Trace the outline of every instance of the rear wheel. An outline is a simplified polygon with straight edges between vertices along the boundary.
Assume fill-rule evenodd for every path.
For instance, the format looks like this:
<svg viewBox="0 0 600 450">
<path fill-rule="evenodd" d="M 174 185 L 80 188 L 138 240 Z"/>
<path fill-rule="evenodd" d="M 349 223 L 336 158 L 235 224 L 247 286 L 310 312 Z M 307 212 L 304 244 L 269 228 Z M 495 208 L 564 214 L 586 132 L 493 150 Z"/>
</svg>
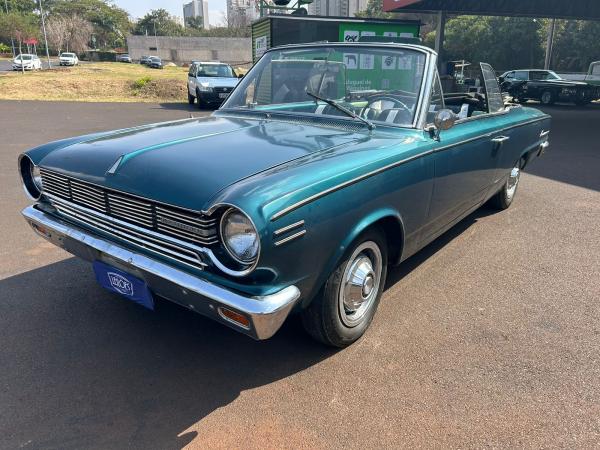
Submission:
<svg viewBox="0 0 600 450">
<path fill-rule="evenodd" d="M 507 209 L 512 203 L 516 194 L 521 173 L 522 161 L 520 159 L 511 171 L 507 180 L 499 191 L 490 199 L 489 204 L 495 208 L 501 210 Z"/>
<path fill-rule="evenodd" d="M 387 272 L 387 249 L 384 234 L 376 228 L 363 233 L 347 253 L 346 256 L 327 280 L 321 292 L 302 313 L 302 321 L 305 329 L 315 339 L 327 345 L 338 347 L 346 347 L 360 338 L 369 326 L 374 316 L 384 288 Z"/>
<path fill-rule="evenodd" d="M 545 105 L 550 105 L 554 104 L 556 100 L 553 92 L 548 90 L 543 92 L 540 98 L 541 103 Z"/>
</svg>

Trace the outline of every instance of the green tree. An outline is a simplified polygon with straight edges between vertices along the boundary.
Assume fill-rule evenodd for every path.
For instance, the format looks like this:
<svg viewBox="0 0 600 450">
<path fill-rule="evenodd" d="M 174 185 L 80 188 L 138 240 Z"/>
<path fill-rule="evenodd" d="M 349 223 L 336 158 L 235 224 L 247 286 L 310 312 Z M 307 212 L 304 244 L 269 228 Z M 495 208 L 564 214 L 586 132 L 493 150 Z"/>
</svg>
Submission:
<svg viewBox="0 0 600 450">
<path fill-rule="evenodd" d="M 203 18 L 201 17 L 188 17 L 185 22 L 186 27 L 198 30 L 200 30 L 204 29 L 204 25 Z"/>
<path fill-rule="evenodd" d="M 383 0 L 369 0 L 366 9 L 357 13 L 356 16 L 366 18 L 384 18 L 389 19 L 394 18 L 394 14 L 385 12 L 383 10 Z"/>
<path fill-rule="evenodd" d="M 473 63 L 478 62 L 489 62 L 496 70 L 531 67 L 536 67 L 543 63 L 544 53 L 542 41 L 543 31 L 547 25 L 545 21 L 527 18 L 507 17 L 467 16 L 458 16 L 447 20 L 444 47 L 446 60 L 460 60 L 464 59 Z M 435 31 L 426 35 L 425 44 L 432 47 L 435 39 Z"/>
<path fill-rule="evenodd" d="M 126 36 L 130 33 L 132 26 L 128 13 L 124 10 L 105 0 L 52 0 L 52 2 L 48 7 L 49 15 L 57 15 L 65 17 L 77 15 L 90 22 L 93 26 L 93 34 L 98 48 L 110 48 L 121 47 L 125 45 Z M 44 7 L 50 0 L 44 0 Z"/>
<path fill-rule="evenodd" d="M 551 64 L 552 69 L 563 71 L 583 72 L 587 71 L 589 64 L 593 61 L 600 60 L 600 50 L 597 43 L 600 42 L 600 23 L 593 21 L 557 21 Z M 547 34 L 544 31 L 544 40 Z"/>
<path fill-rule="evenodd" d="M 152 10 L 137 22 L 133 30 L 133 34 L 140 35 L 154 35 L 154 34 L 162 36 L 182 36 L 186 35 L 186 30 L 164 9 L 158 9 L 156 10 Z"/>
</svg>

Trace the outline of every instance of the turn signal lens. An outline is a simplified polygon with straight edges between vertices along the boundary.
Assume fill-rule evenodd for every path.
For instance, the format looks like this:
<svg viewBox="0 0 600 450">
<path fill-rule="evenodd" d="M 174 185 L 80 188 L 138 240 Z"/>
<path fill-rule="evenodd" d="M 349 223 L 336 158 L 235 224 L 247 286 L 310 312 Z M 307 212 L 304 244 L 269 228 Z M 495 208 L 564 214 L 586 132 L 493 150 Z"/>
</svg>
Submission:
<svg viewBox="0 0 600 450">
<path fill-rule="evenodd" d="M 220 307 L 218 309 L 219 314 L 225 319 L 245 329 L 250 329 L 250 320 L 241 314 L 226 308 Z"/>
</svg>

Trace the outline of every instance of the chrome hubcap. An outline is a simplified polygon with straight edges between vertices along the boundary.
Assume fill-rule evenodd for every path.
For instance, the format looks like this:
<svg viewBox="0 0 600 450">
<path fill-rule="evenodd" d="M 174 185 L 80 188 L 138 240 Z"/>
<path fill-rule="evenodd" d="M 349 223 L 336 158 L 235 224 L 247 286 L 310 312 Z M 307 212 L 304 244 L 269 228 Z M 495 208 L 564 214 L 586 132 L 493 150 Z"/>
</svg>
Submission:
<svg viewBox="0 0 600 450">
<path fill-rule="evenodd" d="M 377 296 L 382 270 L 382 257 L 378 245 L 371 241 L 367 241 L 359 246 L 353 253 L 345 269 L 342 285 L 340 286 L 339 299 L 338 303 L 341 320 L 347 327 L 354 327 L 360 323 L 372 305 L 374 300 Z"/>
<path fill-rule="evenodd" d="M 510 200 L 512 199 L 514 195 L 519 181 L 520 175 L 520 169 L 518 165 L 512 169 L 507 182 L 506 191 L 507 199 Z"/>
</svg>

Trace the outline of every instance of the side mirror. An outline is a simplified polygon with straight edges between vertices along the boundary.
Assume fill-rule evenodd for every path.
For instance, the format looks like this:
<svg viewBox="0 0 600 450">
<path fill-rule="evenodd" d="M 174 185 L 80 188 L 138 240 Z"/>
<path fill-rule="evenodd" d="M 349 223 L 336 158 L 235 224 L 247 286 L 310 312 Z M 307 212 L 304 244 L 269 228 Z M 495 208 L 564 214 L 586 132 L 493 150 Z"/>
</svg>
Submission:
<svg viewBox="0 0 600 450">
<path fill-rule="evenodd" d="M 240 73 L 238 76 L 238 79 L 242 79 L 244 76 L 245 75 Z"/>
<path fill-rule="evenodd" d="M 449 129 L 453 127 L 457 119 L 456 114 L 452 111 L 448 109 L 442 109 L 435 114 L 434 120 L 434 124 L 435 128 L 432 127 L 429 131 L 432 138 L 439 141 L 440 140 L 439 136 L 441 131 Z"/>
</svg>

